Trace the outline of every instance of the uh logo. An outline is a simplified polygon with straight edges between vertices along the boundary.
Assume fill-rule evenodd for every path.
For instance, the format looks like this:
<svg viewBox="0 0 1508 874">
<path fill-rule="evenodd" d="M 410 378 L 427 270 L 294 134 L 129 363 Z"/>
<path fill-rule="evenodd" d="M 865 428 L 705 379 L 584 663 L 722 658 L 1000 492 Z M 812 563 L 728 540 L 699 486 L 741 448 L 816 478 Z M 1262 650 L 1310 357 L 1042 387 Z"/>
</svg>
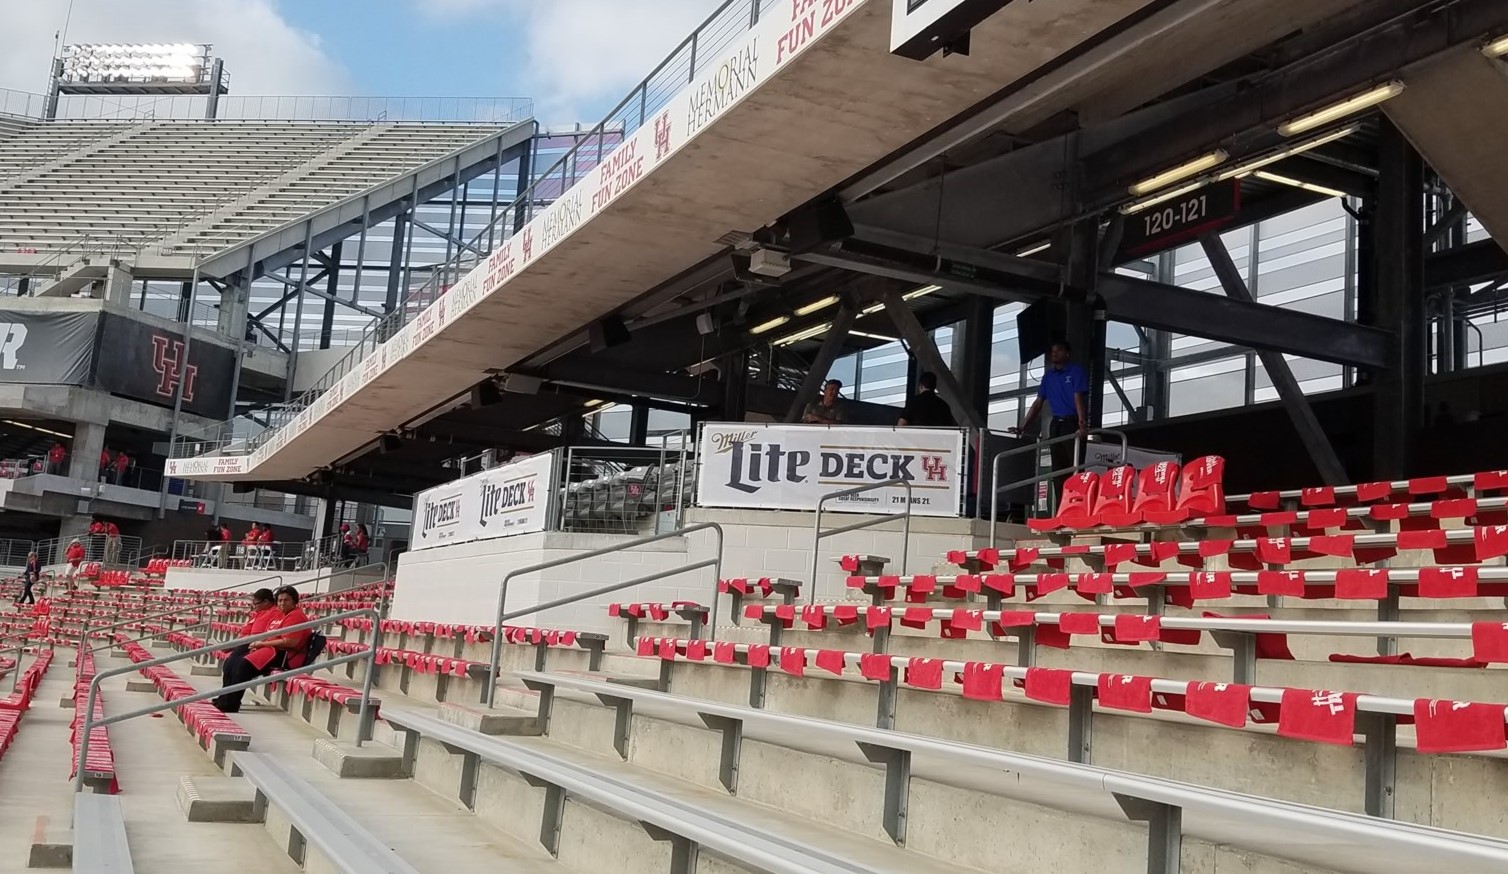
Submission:
<svg viewBox="0 0 1508 874">
<path fill-rule="evenodd" d="M 815 476 L 823 481 L 842 480 L 859 485 L 897 480 L 915 481 L 921 478 L 929 482 L 946 482 L 949 474 L 948 463 L 943 456 L 909 454 L 886 449 L 804 450 L 787 450 L 781 443 L 729 442 L 725 450 L 729 456 L 727 487 L 749 494 L 757 493 L 767 484 L 802 483 Z"/>
</svg>

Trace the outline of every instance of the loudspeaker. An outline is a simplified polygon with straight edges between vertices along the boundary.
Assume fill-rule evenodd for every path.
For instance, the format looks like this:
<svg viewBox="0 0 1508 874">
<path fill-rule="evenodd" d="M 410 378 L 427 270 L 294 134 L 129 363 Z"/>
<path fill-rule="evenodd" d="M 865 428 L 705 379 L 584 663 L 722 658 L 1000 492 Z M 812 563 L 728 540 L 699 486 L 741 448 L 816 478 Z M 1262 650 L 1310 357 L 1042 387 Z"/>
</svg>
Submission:
<svg viewBox="0 0 1508 874">
<path fill-rule="evenodd" d="M 500 403 L 502 399 L 500 390 L 493 381 L 489 380 L 478 384 L 471 390 L 471 405 L 475 410 Z"/>
<path fill-rule="evenodd" d="M 700 335 L 705 336 L 713 334 L 716 330 L 716 322 L 711 313 L 704 312 L 697 315 L 695 319 L 695 325 L 697 330 Z"/>
<path fill-rule="evenodd" d="M 589 345 L 592 352 L 600 352 L 612 347 L 627 343 L 630 339 L 630 333 L 620 317 L 610 316 L 589 324 Z"/>
<path fill-rule="evenodd" d="M 1024 364 L 1048 353 L 1053 343 L 1066 338 L 1067 318 L 1067 308 L 1057 301 L 1045 299 L 1031 304 L 1019 313 L 1017 319 L 1020 361 Z"/>
</svg>

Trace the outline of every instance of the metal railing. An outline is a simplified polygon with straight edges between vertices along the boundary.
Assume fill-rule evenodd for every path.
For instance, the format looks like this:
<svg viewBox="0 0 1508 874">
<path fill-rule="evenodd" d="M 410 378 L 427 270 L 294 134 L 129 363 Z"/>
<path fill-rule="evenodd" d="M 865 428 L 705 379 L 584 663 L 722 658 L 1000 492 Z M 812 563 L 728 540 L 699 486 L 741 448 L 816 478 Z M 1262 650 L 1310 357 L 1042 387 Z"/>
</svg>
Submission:
<svg viewBox="0 0 1508 874">
<path fill-rule="evenodd" d="M 905 574 L 907 569 L 913 498 L 913 487 L 909 479 L 899 478 L 879 483 L 875 483 L 827 493 L 818 500 L 815 513 L 811 571 L 809 603 L 815 603 L 817 586 L 820 542 L 825 538 L 879 525 L 900 517 L 903 523 L 903 535 L 900 568 L 900 573 Z M 884 515 L 824 531 L 821 526 L 824 505 L 831 500 L 885 488 L 892 488 L 898 486 L 904 487 L 907 502 L 901 513 Z"/>
<path fill-rule="evenodd" d="M 275 580 L 280 586 L 283 582 L 283 575 L 272 575 L 267 577 L 212 590 L 205 590 L 200 593 L 201 600 L 199 604 L 182 605 L 152 614 L 144 615 L 102 626 L 91 627 L 88 615 L 81 617 L 81 629 L 79 639 L 79 647 L 81 651 L 90 651 L 87 644 L 88 636 L 92 633 L 103 633 L 135 623 L 179 615 L 185 612 L 197 614 L 208 608 L 219 606 L 211 602 L 202 600 L 206 596 L 231 589 L 271 582 Z"/>
<path fill-rule="evenodd" d="M 688 493 L 685 469 L 689 450 L 673 450 L 663 441 L 661 447 L 638 447 L 572 446 L 566 448 L 558 515 L 554 520 L 559 531 L 629 532 L 638 530 L 641 521 L 672 509 L 676 511 L 677 521 L 681 520 Z"/>
<path fill-rule="evenodd" d="M 361 748 L 371 729 L 370 699 L 375 672 L 381 620 L 377 610 L 368 608 L 343 612 L 296 625 L 280 628 L 147 661 L 97 672 L 90 681 L 85 712 L 78 734 L 78 748 L 73 789 L 82 792 L 91 733 L 93 729 L 215 698 L 233 692 L 244 691 L 357 661 L 366 660 L 359 713 L 356 746 Z M 300 631 L 309 630 L 355 618 L 369 618 L 372 623 L 372 639 L 367 649 L 341 656 L 315 660 L 310 664 L 282 671 L 218 689 L 202 692 L 96 720 L 94 716 L 101 683 L 106 679 L 242 646 Z"/>
<path fill-rule="evenodd" d="M 1129 440 L 1123 432 L 1109 429 L 1090 429 L 1083 434 L 1066 435 L 999 452 L 992 458 L 990 485 L 992 489 L 990 523 L 990 548 L 996 547 L 998 531 L 999 496 L 1001 492 L 1025 486 L 1049 482 L 1056 477 L 1071 475 L 1087 467 L 1080 459 L 1084 458 L 1084 446 L 1088 436 L 1114 436 L 1121 442 L 1120 463 L 1124 463 L 1129 449 Z M 1074 465 L 1061 470 L 1052 470 L 1002 486 L 998 484 L 1001 461 L 1006 458 L 1030 452 L 1040 453 L 1043 448 L 1070 441 L 1074 441 Z M 1056 507 L 1057 496 L 1049 493 L 1050 505 Z"/>
<path fill-rule="evenodd" d="M 498 245 L 508 241 L 546 206 L 589 175 L 614 148 L 647 123 L 701 72 L 721 62 L 723 50 L 759 23 L 762 9 L 775 5 L 778 0 L 726 0 L 685 39 L 601 121 L 523 191 L 450 260 L 433 271 L 430 279 L 384 319 L 374 321 L 357 345 L 301 396 L 272 414 L 269 428 L 241 448 L 246 454 L 255 451 L 341 379 L 353 371 L 410 320 L 429 307 Z"/>
<path fill-rule="evenodd" d="M 724 546 L 724 534 L 721 524 L 708 522 L 642 538 L 576 555 L 510 570 L 504 576 L 500 585 L 487 682 L 484 691 L 484 703 L 490 708 L 494 703 L 496 682 L 500 667 L 504 624 L 508 621 L 673 576 L 710 567 L 714 568 L 713 594 L 710 614 L 714 620 L 708 623 L 708 640 L 715 639 L 715 621 L 719 600 L 718 584 L 720 580 Z M 509 613 L 505 612 L 509 580 L 519 575 L 547 570 L 677 537 L 682 537 L 703 530 L 713 530 L 716 534 L 716 550 L 713 558 L 688 563 L 623 582 L 608 585 Z"/>
<path fill-rule="evenodd" d="M 12 693 L 19 691 L 20 677 L 22 673 L 22 659 L 30 631 L 26 631 L 0 637 L 0 641 L 15 639 L 16 643 L 0 647 L 0 658 L 9 652 L 15 652 L 15 662 L 11 669 L 12 679 Z"/>
</svg>

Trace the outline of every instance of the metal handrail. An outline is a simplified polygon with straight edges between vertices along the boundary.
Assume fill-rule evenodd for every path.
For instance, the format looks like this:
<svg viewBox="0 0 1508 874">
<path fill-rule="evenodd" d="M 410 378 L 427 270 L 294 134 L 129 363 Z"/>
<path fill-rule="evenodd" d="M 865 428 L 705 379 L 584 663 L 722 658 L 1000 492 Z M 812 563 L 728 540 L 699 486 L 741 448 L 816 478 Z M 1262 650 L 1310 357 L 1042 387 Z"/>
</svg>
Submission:
<svg viewBox="0 0 1508 874">
<path fill-rule="evenodd" d="M 992 458 L 990 485 L 991 490 L 990 547 L 995 548 L 998 535 L 998 513 L 1000 502 L 998 498 L 1000 491 L 1047 481 L 1059 476 L 1070 475 L 1084 468 L 1084 464 L 1079 461 L 1083 456 L 1083 446 L 1087 444 L 1086 437 L 1098 435 L 1110 435 L 1118 438 L 1121 443 L 1120 463 L 1124 463 L 1129 449 L 1128 437 L 1122 432 L 1111 429 L 1090 429 L 1082 434 L 1067 435 L 1001 451 Z M 1071 467 L 1063 470 L 1037 474 L 1032 477 L 1000 487 L 996 485 L 1000 475 L 1000 463 L 1004 458 L 1028 452 L 1040 452 L 1043 447 L 1059 444 L 1070 440 L 1075 442 L 1074 454 L 1075 464 Z M 1051 496 L 1055 502 L 1057 496 Z"/>
<path fill-rule="evenodd" d="M 274 580 L 282 582 L 283 578 L 281 573 L 243 583 L 238 583 L 212 590 L 204 590 L 200 592 L 201 601 L 197 604 L 187 605 L 121 621 L 91 629 L 88 616 L 81 617 L 80 649 L 88 651 L 87 641 L 89 634 L 105 632 L 122 627 L 128 624 L 175 615 L 186 611 L 196 613 L 213 605 L 209 602 L 202 600 L 202 596 L 245 586 L 250 586 Z"/>
<path fill-rule="evenodd" d="M 296 625 L 273 629 L 233 640 L 96 673 L 90 682 L 83 724 L 80 728 L 74 787 L 75 792 L 82 791 L 87 756 L 92 729 L 210 699 L 231 692 L 242 691 L 364 659 L 370 661 L 364 673 L 356 746 L 361 747 L 370 729 L 370 702 L 378 645 L 379 623 L 377 611 L 369 608 L 349 611 Z M 372 639 L 368 649 L 333 658 L 318 660 L 298 668 L 285 670 L 215 690 L 207 691 L 96 720 L 94 714 L 101 682 L 105 679 L 252 643 L 357 617 L 366 617 L 372 619 Z"/>
<path fill-rule="evenodd" d="M 22 672 L 21 667 L 22 658 L 26 644 L 26 637 L 22 635 L 13 635 L 12 637 L 18 642 L 13 645 L 0 648 L 0 657 L 11 650 L 16 652 L 15 663 L 11 671 L 13 680 L 12 693 L 19 691 L 19 680 Z M 0 638 L 2 640 L 7 638 Z"/>
<path fill-rule="evenodd" d="M 504 623 L 507 621 L 672 576 L 709 567 L 715 568 L 711 613 L 714 621 L 708 623 L 708 640 L 715 640 L 715 621 L 719 600 L 718 584 L 721 578 L 724 537 L 722 526 L 714 522 L 706 522 L 559 559 L 514 569 L 504 575 L 499 591 L 496 622 L 494 628 L 487 683 L 484 689 L 484 704 L 490 708 L 494 703 L 496 681 L 499 674 Z M 613 584 L 509 613 L 504 613 L 509 580 L 519 575 L 546 570 L 656 542 L 687 535 L 702 530 L 716 531 L 717 546 L 714 558 L 685 564 L 623 582 Z"/>
<path fill-rule="evenodd" d="M 903 519 L 903 538 L 900 569 L 904 575 L 908 563 L 909 543 L 913 501 L 913 488 L 910 481 L 902 478 L 826 493 L 818 499 L 815 518 L 810 585 L 809 603 L 815 603 L 818 573 L 819 554 L 818 549 L 821 540 L 827 537 L 875 526 L 890 521 L 898 515 Z M 887 514 L 883 516 L 824 531 L 821 525 L 824 504 L 829 500 L 894 486 L 902 486 L 906 493 L 906 506 L 901 514 Z"/>
</svg>

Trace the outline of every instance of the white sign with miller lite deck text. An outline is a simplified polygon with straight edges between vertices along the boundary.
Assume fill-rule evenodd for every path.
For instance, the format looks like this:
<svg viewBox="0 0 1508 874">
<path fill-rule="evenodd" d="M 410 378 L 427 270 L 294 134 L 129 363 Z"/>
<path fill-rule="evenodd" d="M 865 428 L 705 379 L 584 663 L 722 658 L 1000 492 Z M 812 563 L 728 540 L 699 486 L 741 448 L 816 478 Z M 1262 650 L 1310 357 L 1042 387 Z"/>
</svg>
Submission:
<svg viewBox="0 0 1508 874">
<path fill-rule="evenodd" d="M 542 531 L 547 528 L 550 491 L 554 488 L 555 457 L 553 453 L 544 453 L 510 463 L 416 494 L 414 498 L 411 549 L 415 550 Z"/>
<path fill-rule="evenodd" d="M 710 507 L 815 510 L 821 496 L 839 490 L 901 479 L 910 482 L 913 515 L 951 517 L 959 515 L 964 444 L 962 431 L 955 429 L 836 427 L 736 423 L 704 425 L 699 446 L 698 504 Z M 901 513 L 906 504 L 906 488 L 893 486 L 826 502 L 824 510 L 885 514 Z"/>
</svg>

